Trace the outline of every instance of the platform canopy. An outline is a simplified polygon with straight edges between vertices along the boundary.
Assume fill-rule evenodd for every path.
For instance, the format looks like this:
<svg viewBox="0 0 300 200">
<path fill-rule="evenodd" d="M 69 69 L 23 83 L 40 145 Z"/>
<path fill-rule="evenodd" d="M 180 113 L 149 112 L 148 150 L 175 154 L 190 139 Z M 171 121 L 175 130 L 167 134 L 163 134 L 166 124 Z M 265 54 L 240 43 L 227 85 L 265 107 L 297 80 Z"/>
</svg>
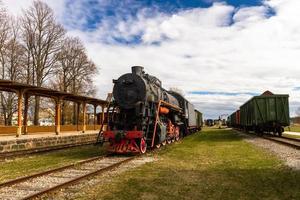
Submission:
<svg viewBox="0 0 300 200">
<path fill-rule="evenodd" d="M 53 98 L 57 98 L 57 97 L 61 98 L 65 100 L 76 102 L 85 102 L 91 104 L 96 104 L 100 105 L 107 104 L 107 101 L 95 98 L 79 95 L 72 94 L 42 87 L 39 87 L 21 83 L 5 80 L 0 80 L 0 91 L 14 92 L 23 91 L 23 93 L 28 95 L 31 96 L 39 96 Z"/>
<path fill-rule="evenodd" d="M 96 108 L 99 104 L 102 108 L 102 121 L 104 118 L 104 107 L 106 107 L 108 103 L 107 101 L 91 97 L 73 94 L 59 91 L 42 87 L 39 87 L 21 83 L 16 82 L 7 80 L 0 80 L 0 91 L 13 92 L 17 94 L 18 98 L 18 122 L 17 137 L 21 136 L 22 126 L 22 115 L 23 103 L 24 105 L 24 116 L 23 118 L 24 134 L 27 134 L 27 123 L 28 101 L 29 96 L 38 96 L 50 98 L 54 99 L 56 103 L 55 110 L 55 130 L 56 134 L 59 134 L 60 130 L 61 103 L 61 101 L 65 100 L 75 102 L 79 105 L 81 104 L 83 107 L 83 133 L 86 129 L 86 104 L 90 104 L 94 105 L 94 115 L 96 115 Z M 94 117 L 94 126 L 96 122 Z M 22 101 L 24 97 L 24 102 Z"/>
</svg>

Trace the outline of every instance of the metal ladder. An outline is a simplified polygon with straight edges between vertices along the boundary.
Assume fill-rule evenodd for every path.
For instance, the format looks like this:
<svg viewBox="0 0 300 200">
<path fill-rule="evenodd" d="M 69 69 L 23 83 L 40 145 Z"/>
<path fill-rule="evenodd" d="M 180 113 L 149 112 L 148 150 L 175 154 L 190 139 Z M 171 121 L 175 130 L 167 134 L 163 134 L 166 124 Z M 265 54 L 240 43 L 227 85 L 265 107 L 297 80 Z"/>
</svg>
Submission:
<svg viewBox="0 0 300 200">
<path fill-rule="evenodd" d="M 104 119 L 103 117 L 100 129 L 97 137 L 96 144 L 96 145 L 98 144 L 102 146 L 104 142 L 103 131 L 104 123 Z M 112 93 L 108 93 L 106 100 L 108 102 L 106 107 L 107 111 L 107 118 L 108 116 L 109 109 L 112 99 L 113 96 Z M 104 112 L 104 111 L 105 110 L 101 111 Z M 106 116 L 104 115 L 103 115 L 104 117 Z"/>
</svg>

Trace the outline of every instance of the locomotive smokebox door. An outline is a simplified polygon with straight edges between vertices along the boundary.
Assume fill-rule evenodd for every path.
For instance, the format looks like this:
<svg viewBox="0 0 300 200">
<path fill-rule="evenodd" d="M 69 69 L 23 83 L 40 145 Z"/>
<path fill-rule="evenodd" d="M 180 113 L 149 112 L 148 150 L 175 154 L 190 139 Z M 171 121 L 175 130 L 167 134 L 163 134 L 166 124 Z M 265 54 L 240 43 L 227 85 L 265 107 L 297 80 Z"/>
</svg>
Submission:
<svg viewBox="0 0 300 200">
<path fill-rule="evenodd" d="M 146 95 L 146 86 L 144 80 L 139 76 L 135 74 L 130 73 L 128 74 L 123 75 L 115 82 L 113 90 L 113 95 L 115 100 L 120 107 L 126 109 L 130 109 L 134 108 L 137 102 L 141 101 L 145 101 Z"/>
</svg>

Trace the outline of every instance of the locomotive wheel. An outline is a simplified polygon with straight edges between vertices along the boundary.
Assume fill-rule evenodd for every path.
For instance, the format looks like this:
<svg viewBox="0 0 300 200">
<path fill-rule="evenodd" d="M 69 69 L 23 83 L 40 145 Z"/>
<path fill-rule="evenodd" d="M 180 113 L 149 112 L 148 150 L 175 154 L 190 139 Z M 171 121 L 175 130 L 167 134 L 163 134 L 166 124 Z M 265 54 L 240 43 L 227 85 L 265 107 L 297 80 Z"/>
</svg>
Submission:
<svg viewBox="0 0 300 200">
<path fill-rule="evenodd" d="M 278 128 L 274 128 L 273 131 L 272 131 L 274 136 L 276 136 L 278 132 Z"/>
<path fill-rule="evenodd" d="M 147 145 L 145 139 L 143 138 L 141 138 L 139 147 L 140 149 L 141 154 L 144 154 L 145 153 L 147 149 Z"/>
<path fill-rule="evenodd" d="M 165 140 L 161 143 L 163 147 L 164 146 L 166 145 L 166 140 Z"/>
</svg>

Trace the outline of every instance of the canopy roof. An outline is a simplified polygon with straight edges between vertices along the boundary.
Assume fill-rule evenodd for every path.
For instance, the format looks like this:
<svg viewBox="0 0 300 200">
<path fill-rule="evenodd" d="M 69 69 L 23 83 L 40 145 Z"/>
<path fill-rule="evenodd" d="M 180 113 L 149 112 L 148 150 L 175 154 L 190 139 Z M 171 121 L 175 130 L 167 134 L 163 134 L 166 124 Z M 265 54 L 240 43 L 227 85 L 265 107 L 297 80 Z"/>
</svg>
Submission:
<svg viewBox="0 0 300 200">
<path fill-rule="evenodd" d="M 90 104 L 94 104 L 103 105 L 108 103 L 107 101 L 95 98 L 68 93 L 42 87 L 39 87 L 21 83 L 16 82 L 7 80 L 0 80 L 0 91 L 14 92 L 21 91 L 30 96 L 39 96 L 53 98 L 62 98 L 60 99 L 76 102 L 85 102 Z"/>
</svg>

